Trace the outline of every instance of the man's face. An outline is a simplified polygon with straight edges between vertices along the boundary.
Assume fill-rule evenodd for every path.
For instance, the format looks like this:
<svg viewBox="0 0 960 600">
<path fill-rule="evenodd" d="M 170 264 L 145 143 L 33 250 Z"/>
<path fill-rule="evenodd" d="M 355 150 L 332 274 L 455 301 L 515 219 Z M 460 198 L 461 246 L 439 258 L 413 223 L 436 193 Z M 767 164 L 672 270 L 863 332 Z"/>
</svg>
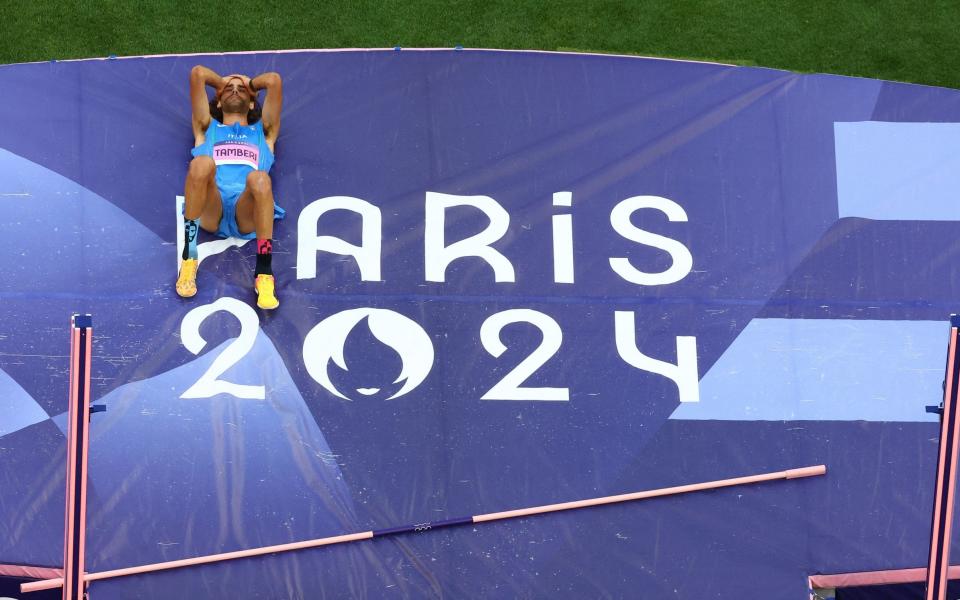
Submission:
<svg viewBox="0 0 960 600">
<path fill-rule="evenodd" d="M 249 89 L 243 80 L 238 77 L 230 77 L 220 93 L 219 101 L 224 112 L 237 113 L 242 113 L 252 109 L 252 95 Z"/>
</svg>

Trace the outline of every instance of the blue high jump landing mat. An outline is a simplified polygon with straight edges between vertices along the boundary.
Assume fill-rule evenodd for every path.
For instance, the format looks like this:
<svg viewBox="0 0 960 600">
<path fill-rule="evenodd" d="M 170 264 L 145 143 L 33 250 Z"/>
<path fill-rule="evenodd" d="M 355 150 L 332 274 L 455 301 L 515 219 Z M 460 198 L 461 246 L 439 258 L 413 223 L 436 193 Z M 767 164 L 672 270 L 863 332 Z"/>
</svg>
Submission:
<svg viewBox="0 0 960 600">
<path fill-rule="evenodd" d="M 810 575 L 896 570 L 926 565 L 937 451 L 938 419 L 924 408 L 941 400 L 947 319 L 960 298 L 960 92 L 863 79 L 643 58 L 526 52 L 402 50 L 149 57 L 0 66 L 6 106 L 0 117 L 0 232 L 5 246 L 0 309 L 0 574 L 43 579 L 62 566 L 68 314 L 95 315 L 91 399 L 110 408 L 90 421 L 86 571 L 95 572 L 526 507 L 825 464 L 827 476 L 753 485 L 94 581 L 90 598 L 331 598 L 484 597 L 807 598 Z M 281 307 L 270 314 L 256 309 L 252 288 L 254 245 L 202 235 L 197 297 L 181 300 L 173 290 L 180 250 L 180 199 L 192 144 L 187 74 L 199 62 L 221 73 L 277 71 L 283 78 L 285 102 L 272 177 L 274 193 L 288 215 L 275 226 L 274 264 Z"/>
</svg>

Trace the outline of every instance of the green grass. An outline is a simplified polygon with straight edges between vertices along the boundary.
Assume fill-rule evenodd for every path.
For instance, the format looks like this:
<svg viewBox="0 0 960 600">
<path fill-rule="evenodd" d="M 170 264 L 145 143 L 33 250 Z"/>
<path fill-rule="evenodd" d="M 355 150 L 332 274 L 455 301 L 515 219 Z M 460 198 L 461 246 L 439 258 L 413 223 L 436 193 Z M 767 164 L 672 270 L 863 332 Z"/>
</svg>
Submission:
<svg viewBox="0 0 960 600">
<path fill-rule="evenodd" d="M 937 0 L 921 2 L 862 0 L 825 1 L 677 0 L 591 1 L 503 0 L 395 1 L 339 0 L 292 2 L 187 3 L 163 0 L 149 2 L 68 0 L 60 2 L 44 0 L 11 6 L 0 22 L 0 63 L 120 55 L 309 48 L 366 47 L 452 47 L 457 44 L 467 47 L 587 51 L 685 58 L 764 66 L 806 72 L 823 72 L 960 87 L 960 3 Z"/>
</svg>

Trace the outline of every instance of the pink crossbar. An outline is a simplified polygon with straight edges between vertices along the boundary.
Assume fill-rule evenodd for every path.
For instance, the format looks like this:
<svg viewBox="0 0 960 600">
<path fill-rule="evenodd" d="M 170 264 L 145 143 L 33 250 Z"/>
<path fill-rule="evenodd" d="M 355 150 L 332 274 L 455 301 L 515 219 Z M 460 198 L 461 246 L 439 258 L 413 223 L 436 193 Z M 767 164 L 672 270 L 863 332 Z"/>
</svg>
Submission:
<svg viewBox="0 0 960 600">
<path fill-rule="evenodd" d="M 809 580 L 811 588 L 837 588 L 897 584 L 922 582 L 926 580 L 927 569 L 923 567 L 913 568 L 853 573 L 810 575 Z M 949 566 L 948 573 L 948 579 L 960 580 L 960 566 Z"/>
<path fill-rule="evenodd" d="M 59 578 L 63 576 L 63 570 L 58 568 L 26 565 L 18 565 L 0 564 L 0 576 L 12 577 L 28 579 L 40 579 Z"/>
</svg>

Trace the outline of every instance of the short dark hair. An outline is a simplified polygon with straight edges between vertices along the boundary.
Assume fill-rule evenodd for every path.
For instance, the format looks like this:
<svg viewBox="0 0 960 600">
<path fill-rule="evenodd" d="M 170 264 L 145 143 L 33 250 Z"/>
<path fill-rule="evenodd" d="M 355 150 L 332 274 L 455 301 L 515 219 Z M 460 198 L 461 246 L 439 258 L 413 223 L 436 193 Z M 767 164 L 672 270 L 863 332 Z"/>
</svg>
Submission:
<svg viewBox="0 0 960 600">
<path fill-rule="evenodd" d="M 254 124 L 261 119 L 261 106 L 255 95 L 252 100 L 254 105 L 247 113 L 247 120 L 250 125 Z M 209 110 L 212 117 L 222 123 L 223 121 L 223 114 L 222 110 L 218 105 L 218 98 L 212 98 L 209 103 Z"/>
</svg>

